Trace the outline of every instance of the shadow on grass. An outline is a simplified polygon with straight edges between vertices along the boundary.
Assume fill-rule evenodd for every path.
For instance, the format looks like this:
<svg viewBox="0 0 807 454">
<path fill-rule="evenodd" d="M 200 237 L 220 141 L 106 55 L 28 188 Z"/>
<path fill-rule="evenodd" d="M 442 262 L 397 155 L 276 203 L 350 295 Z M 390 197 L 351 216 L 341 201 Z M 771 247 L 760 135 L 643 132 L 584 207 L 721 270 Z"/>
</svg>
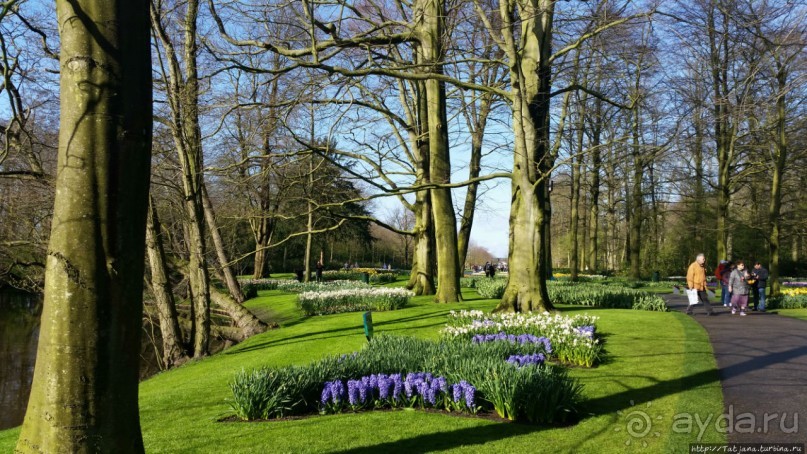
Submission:
<svg viewBox="0 0 807 454">
<path fill-rule="evenodd" d="M 242 348 L 234 348 L 224 352 L 225 355 L 233 355 L 262 349 L 274 345 L 286 345 L 296 343 L 303 342 L 312 338 L 323 339 L 346 337 L 352 335 L 363 335 L 363 326 L 360 318 L 357 318 L 357 324 L 354 326 L 349 326 L 328 330 L 308 332 L 299 335 L 268 340 L 251 344 Z M 416 315 L 373 323 L 377 333 L 383 332 L 380 328 L 401 323 L 426 320 L 439 317 L 443 320 L 447 314 L 441 313 L 426 315 Z M 440 322 L 430 323 L 406 327 L 389 329 L 384 331 L 405 331 L 414 330 L 442 325 L 445 323 L 441 321 Z M 361 317 L 361 313 L 357 312 L 357 317 Z"/>
<path fill-rule="evenodd" d="M 344 450 L 335 452 L 347 454 L 375 454 L 381 452 L 388 453 L 403 452 L 410 453 L 431 452 L 478 445 L 483 445 L 489 442 L 532 433 L 543 430 L 544 427 L 515 423 L 502 423 L 478 427 L 473 427 L 456 430 L 419 435 L 415 437 L 363 447 Z"/>
</svg>

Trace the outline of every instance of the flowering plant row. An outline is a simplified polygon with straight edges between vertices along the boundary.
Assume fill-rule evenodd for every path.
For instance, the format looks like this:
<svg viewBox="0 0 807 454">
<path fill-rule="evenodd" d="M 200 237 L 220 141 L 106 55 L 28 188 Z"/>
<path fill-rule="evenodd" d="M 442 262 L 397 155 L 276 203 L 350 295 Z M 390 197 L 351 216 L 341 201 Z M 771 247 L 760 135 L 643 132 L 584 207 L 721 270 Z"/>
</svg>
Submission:
<svg viewBox="0 0 807 454">
<path fill-rule="evenodd" d="M 535 353 L 530 355 L 511 355 L 507 360 L 507 362 L 516 365 L 520 367 L 532 364 L 539 365 L 544 364 L 545 360 L 545 355 L 539 353 Z"/>
<path fill-rule="evenodd" d="M 421 372 L 411 372 L 405 375 L 401 374 L 373 374 L 354 380 L 338 380 L 326 382 L 321 393 L 320 406 L 322 413 L 337 413 L 347 409 L 353 410 L 408 407 L 431 408 L 473 413 L 475 414 L 479 408 L 475 402 L 476 388 L 464 380 L 451 385 L 444 376 L 434 377 L 431 373 Z"/>
<path fill-rule="evenodd" d="M 540 337 L 530 334 L 521 334 L 519 335 L 509 334 L 502 332 L 495 334 L 477 334 L 472 337 L 472 343 L 478 344 L 486 342 L 507 342 L 515 344 L 517 343 L 522 345 L 527 344 L 534 344 L 543 348 L 544 353 L 552 353 L 551 342 L 546 337 Z"/>
<path fill-rule="evenodd" d="M 602 354 L 603 347 L 595 335 L 595 324 L 597 317 L 585 315 L 577 315 L 573 317 L 543 313 L 502 313 L 486 314 L 481 311 L 450 311 L 448 323 L 442 332 L 448 338 L 456 337 L 470 339 L 479 334 L 497 335 L 501 333 L 517 335 L 526 334 L 547 338 L 552 350 L 546 352 L 561 362 L 590 367 L 598 361 Z"/>
<path fill-rule="evenodd" d="M 382 311 L 399 309 L 407 304 L 414 293 L 402 288 L 358 288 L 313 292 L 304 292 L 298 295 L 298 305 L 306 315 L 321 315 L 348 312 L 373 310 Z"/>
<path fill-rule="evenodd" d="M 660 296 L 643 291 L 627 288 L 621 285 L 617 286 L 582 283 L 553 281 L 548 283 L 548 291 L 550 300 L 555 304 L 564 304 L 611 308 L 618 308 L 644 310 L 666 312 L 668 309 L 664 300 Z"/>
<path fill-rule="evenodd" d="M 436 342 L 408 337 L 379 335 L 361 350 L 352 354 L 327 357 L 305 366 L 289 366 L 281 368 L 265 368 L 238 373 L 231 384 L 233 395 L 231 406 L 241 419 L 263 419 L 310 413 L 406 406 L 441 408 L 463 412 L 494 411 L 504 418 L 539 423 L 560 422 L 575 418 L 579 411 L 582 387 L 576 379 L 569 377 L 567 369 L 538 361 L 539 356 L 508 362 L 515 355 L 527 356 L 541 353 L 530 349 L 530 344 L 521 345 L 508 342 L 491 342 L 476 344 L 463 340 L 444 339 Z"/>
<path fill-rule="evenodd" d="M 337 280 L 321 282 L 299 282 L 295 280 L 282 281 L 277 285 L 277 289 L 283 291 L 293 293 L 343 289 L 370 288 L 370 285 L 360 281 L 348 280 Z"/>
</svg>

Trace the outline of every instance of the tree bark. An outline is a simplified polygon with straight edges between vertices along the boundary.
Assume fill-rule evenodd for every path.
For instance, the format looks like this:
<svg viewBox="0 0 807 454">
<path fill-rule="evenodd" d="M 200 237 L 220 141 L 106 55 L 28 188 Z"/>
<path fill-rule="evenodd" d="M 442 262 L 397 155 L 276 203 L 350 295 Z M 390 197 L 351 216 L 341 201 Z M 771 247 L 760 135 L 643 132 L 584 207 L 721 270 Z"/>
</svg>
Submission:
<svg viewBox="0 0 807 454">
<path fill-rule="evenodd" d="M 138 406 L 138 385 L 147 202 L 151 153 L 151 64 L 147 3 L 115 0 L 103 1 L 60 1 L 56 3 L 61 42 L 60 59 L 61 113 L 54 213 L 47 256 L 44 303 L 38 349 L 31 394 L 16 452 L 144 452 Z"/>
<path fill-rule="evenodd" d="M 782 191 L 782 183 L 788 151 L 788 143 L 786 129 L 787 110 L 786 106 L 787 78 L 787 67 L 777 60 L 777 71 L 776 76 L 777 84 L 776 113 L 776 127 L 775 131 L 773 172 L 771 178 L 771 196 L 768 214 L 768 219 L 771 229 L 769 237 L 769 254 L 770 258 L 769 271 L 769 282 L 771 295 L 778 295 L 782 289 L 779 281 L 780 267 L 780 222 Z"/>
<path fill-rule="evenodd" d="M 513 18 L 515 17 L 514 5 L 501 1 L 500 14 L 505 29 L 506 53 L 509 61 L 513 112 L 514 146 L 514 164 L 512 176 L 512 188 L 509 247 L 509 282 L 496 311 L 517 311 L 550 310 L 555 308 L 549 299 L 546 285 L 547 273 L 547 245 L 546 228 L 549 220 L 547 214 L 547 179 L 551 168 L 549 148 L 549 111 L 551 72 L 550 62 L 552 25 L 555 1 L 541 0 L 531 4 L 522 4 L 518 12 L 523 49 L 516 50 Z"/>
<path fill-rule="evenodd" d="M 230 295 L 226 294 L 211 286 L 210 292 L 212 301 L 228 314 L 235 324 L 241 330 L 241 337 L 239 341 L 246 339 L 254 335 L 262 333 L 267 330 L 267 324 L 257 318 L 254 314 L 241 304 L 234 300 Z"/>
<path fill-rule="evenodd" d="M 160 235 L 161 229 L 153 199 L 149 196 L 149 208 L 146 232 L 146 247 L 151 270 L 151 283 L 155 299 L 163 345 L 163 354 L 162 358 L 163 364 L 166 369 L 186 361 L 188 356 L 183 344 L 183 336 L 179 327 L 178 318 L 173 293 L 166 269 L 166 257 Z"/>
<path fill-rule="evenodd" d="M 434 302 L 443 303 L 457 302 L 461 300 L 459 281 L 459 265 L 456 219 L 450 189 L 437 187 L 430 190 L 437 261 L 437 274 L 438 284 Z M 446 105 L 445 83 L 435 79 L 429 79 L 424 82 L 428 114 L 430 181 L 435 184 L 450 184 L 451 170 Z M 432 74 L 443 74 L 442 61 L 444 57 L 443 46 L 443 34 L 445 27 L 445 9 L 444 0 L 419 0 L 420 15 L 418 25 L 419 35 L 423 61 Z"/>
<path fill-rule="evenodd" d="M 215 212 L 211 202 L 205 185 L 203 184 L 201 188 L 202 198 L 204 213 L 219 263 L 219 267 L 224 278 L 225 283 L 233 299 L 240 304 L 244 302 L 245 297 L 229 263 L 216 219 Z"/>
<path fill-rule="evenodd" d="M 193 323 L 191 333 L 194 358 L 203 357 L 209 353 L 210 322 L 210 311 L 209 278 L 206 259 L 206 248 L 204 232 L 204 212 L 202 200 L 203 164 L 201 137 L 198 115 L 198 100 L 199 94 L 198 73 L 196 61 L 198 46 L 196 42 L 198 13 L 198 0 L 188 0 L 186 7 L 184 22 L 184 55 L 185 71 L 184 76 L 172 42 L 167 35 L 161 22 L 161 12 L 152 7 L 151 14 L 152 25 L 164 49 L 169 69 L 169 82 L 166 86 L 172 116 L 170 121 L 173 138 L 178 155 L 182 173 L 182 182 L 186 217 L 185 224 L 186 242 L 189 255 L 189 283 L 193 310 L 192 311 Z"/>
</svg>

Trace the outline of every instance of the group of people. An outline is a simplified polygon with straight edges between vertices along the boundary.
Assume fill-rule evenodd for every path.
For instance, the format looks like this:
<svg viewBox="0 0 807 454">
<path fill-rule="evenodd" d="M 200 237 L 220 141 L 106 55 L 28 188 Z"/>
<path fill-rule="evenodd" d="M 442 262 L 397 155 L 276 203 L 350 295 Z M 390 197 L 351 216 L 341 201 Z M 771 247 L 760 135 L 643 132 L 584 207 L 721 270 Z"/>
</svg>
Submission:
<svg viewBox="0 0 807 454">
<path fill-rule="evenodd" d="M 722 259 L 715 271 L 715 276 L 721 284 L 721 301 L 724 307 L 731 307 L 731 314 L 746 315 L 750 296 L 753 302 L 753 311 L 765 312 L 765 291 L 769 274 L 759 261 L 755 262 L 752 269 L 747 269 L 744 260 L 731 261 Z M 706 271 L 704 254 L 699 254 L 696 259 L 689 267 L 687 273 L 687 289 L 697 290 L 698 302 L 704 305 L 707 315 L 714 315 L 706 290 Z M 686 312 L 691 315 L 693 306 L 691 303 Z"/>
</svg>

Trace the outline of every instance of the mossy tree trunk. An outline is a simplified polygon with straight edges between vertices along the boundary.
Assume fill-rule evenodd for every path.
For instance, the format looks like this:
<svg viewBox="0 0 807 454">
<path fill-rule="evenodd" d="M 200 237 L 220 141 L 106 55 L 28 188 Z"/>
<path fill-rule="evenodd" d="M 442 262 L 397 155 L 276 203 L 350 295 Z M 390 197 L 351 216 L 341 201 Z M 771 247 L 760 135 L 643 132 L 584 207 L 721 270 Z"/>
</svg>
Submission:
<svg viewBox="0 0 807 454">
<path fill-rule="evenodd" d="M 457 233 L 456 220 L 450 188 L 437 187 L 430 190 L 437 261 L 437 277 L 438 283 L 435 299 L 438 303 L 456 302 L 461 299 L 459 281 L 459 260 L 457 246 Z M 446 105 L 445 83 L 434 78 L 424 81 L 428 114 L 429 159 L 430 182 L 438 185 L 450 183 L 451 172 Z M 419 11 L 418 26 L 423 63 L 432 74 L 443 74 L 443 35 L 445 28 L 445 9 L 444 0 L 419 0 L 418 7 Z"/>
<path fill-rule="evenodd" d="M 551 168 L 549 142 L 549 111 L 551 72 L 551 37 L 555 2 L 551 0 L 541 0 L 516 6 L 513 2 L 500 2 L 500 13 L 503 23 L 503 34 L 510 72 L 514 138 L 514 155 L 510 220 L 509 253 L 509 279 L 507 288 L 496 310 L 516 312 L 554 309 L 548 296 L 546 281 L 548 272 L 546 234 L 547 212 L 547 182 Z M 517 46 L 517 40 L 523 43 L 523 47 Z M 520 25 L 520 32 L 514 29 Z M 519 23 L 513 22 L 517 16 Z"/>
<path fill-rule="evenodd" d="M 216 218 L 215 211 L 207 191 L 206 186 L 202 185 L 202 198 L 204 213 L 219 263 L 219 267 L 221 274 L 231 296 L 239 304 L 244 303 L 245 297 L 237 280 L 228 259 Z"/>
<path fill-rule="evenodd" d="M 161 238 L 161 229 L 156 209 L 151 197 L 149 197 L 149 208 L 146 232 L 146 248 L 151 270 L 151 284 L 155 300 L 160 327 L 163 349 L 162 361 L 165 368 L 170 368 L 187 360 L 187 352 L 183 345 L 183 337 L 179 326 L 177 313 L 172 289 L 168 276 L 165 253 Z"/>
<path fill-rule="evenodd" d="M 16 452 L 144 452 L 138 406 L 139 353 L 141 334 L 145 231 L 151 155 L 151 69 L 148 3 L 116 0 L 100 1 L 58 1 L 56 5 L 61 42 L 60 61 L 60 128 L 55 201 L 46 268 L 44 305 L 34 378 L 26 415 Z"/>
<path fill-rule="evenodd" d="M 181 24 L 183 35 L 182 59 L 184 63 L 184 73 L 174 44 L 161 21 L 169 16 L 152 5 L 151 14 L 152 26 L 159 41 L 162 45 L 164 57 L 168 67 L 168 79 L 166 83 L 166 91 L 171 117 L 167 122 L 170 126 L 180 165 L 186 218 L 184 228 L 189 258 L 188 264 L 192 319 L 191 339 L 194 357 L 203 357 L 209 353 L 210 326 L 210 309 L 209 276 L 207 267 L 204 211 L 202 199 L 203 171 L 203 159 L 201 137 L 198 114 L 199 85 L 197 63 L 197 24 L 199 7 L 198 0 L 188 0 Z"/>
</svg>

